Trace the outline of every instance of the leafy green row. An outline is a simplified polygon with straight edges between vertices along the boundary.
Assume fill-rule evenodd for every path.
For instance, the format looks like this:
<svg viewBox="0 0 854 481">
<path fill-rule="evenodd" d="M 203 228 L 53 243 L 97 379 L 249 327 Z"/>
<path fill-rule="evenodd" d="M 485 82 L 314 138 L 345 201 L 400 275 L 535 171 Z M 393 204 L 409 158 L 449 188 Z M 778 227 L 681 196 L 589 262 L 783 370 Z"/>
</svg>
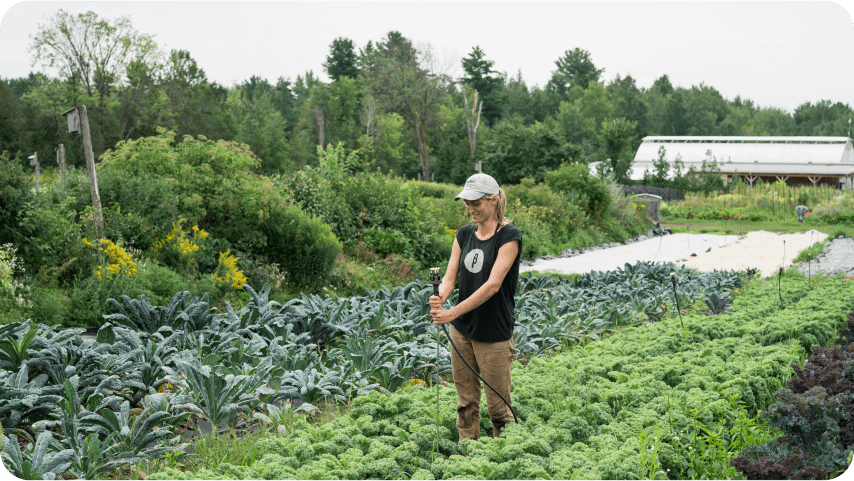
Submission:
<svg viewBox="0 0 854 481">
<path fill-rule="evenodd" d="M 257 292 L 246 286 L 252 301 L 236 312 L 229 304 L 222 314 L 211 309 L 207 297 L 191 299 L 186 291 L 176 294 L 167 306 L 152 306 L 147 298 L 110 300 L 118 312 L 108 316 L 95 341 L 82 342 L 79 328 L 56 333 L 44 325 L 11 324 L 0 329 L 0 418 L 5 432 L 29 441 L 22 451 L 18 442 L 6 442 L 6 458 L 22 477 L 58 475 L 61 467 L 80 477 L 93 477 L 119 465 L 180 447 L 177 431 L 190 412 L 216 426 L 238 424 L 237 413 L 269 416 L 286 400 L 299 400 L 299 410 L 310 412 L 317 405 L 350 399 L 376 389 L 391 393 L 413 378 L 426 380 L 449 371 L 449 352 L 437 343 L 432 337 L 427 301 L 432 289 L 419 281 L 392 289 L 384 288 L 350 300 L 305 295 L 284 305 L 268 300 L 269 286 Z M 596 338 L 600 332 L 661 317 L 662 309 L 646 317 L 636 308 L 661 302 L 668 284 L 660 282 L 674 266 L 642 264 L 609 274 L 600 273 L 571 282 L 545 278 L 523 280 L 518 298 L 521 325 L 518 340 L 532 354 L 587 338 Z M 689 270 L 677 270 L 684 281 L 679 295 L 694 299 L 704 296 L 705 290 L 727 290 L 739 282 L 738 273 L 699 274 Z M 116 441 L 130 430 L 136 436 L 132 444 Z M 140 434 L 155 424 L 160 425 L 154 438 Z M 52 433 L 50 440 L 41 434 L 46 428 Z M 548 315 L 541 315 L 542 306 L 550 306 Z"/>
<path fill-rule="evenodd" d="M 811 291 L 799 278 L 782 282 L 782 294 L 789 304 L 782 310 L 776 296 L 776 282 L 768 280 L 750 284 L 748 292 L 737 298 L 730 313 L 712 317 L 687 315 L 684 330 L 675 318 L 644 327 L 626 327 L 621 333 L 563 354 L 532 359 L 528 366 L 514 366 L 513 401 L 522 424 L 506 426 L 501 438 L 489 438 L 488 416 L 483 407 L 481 439 L 460 444 L 468 456 L 458 456 L 454 389 L 440 388 L 437 447 L 436 390 L 416 388 L 386 396 L 373 392 L 353 400 L 351 412 L 326 425 L 314 426 L 304 423 L 288 434 L 260 441 L 271 452 L 251 466 L 222 465 L 215 471 L 184 473 L 168 470 L 152 475 L 152 479 L 236 478 L 293 479 L 511 479 L 683 479 L 735 477 L 729 462 L 745 446 L 762 439 L 763 433 L 752 418 L 773 403 L 772 394 L 791 377 L 790 365 L 800 359 L 806 343 L 827 341 L 854 305 L 854 283 L 837 279 L 826 280 L 821 287 Z"/>
</svg>

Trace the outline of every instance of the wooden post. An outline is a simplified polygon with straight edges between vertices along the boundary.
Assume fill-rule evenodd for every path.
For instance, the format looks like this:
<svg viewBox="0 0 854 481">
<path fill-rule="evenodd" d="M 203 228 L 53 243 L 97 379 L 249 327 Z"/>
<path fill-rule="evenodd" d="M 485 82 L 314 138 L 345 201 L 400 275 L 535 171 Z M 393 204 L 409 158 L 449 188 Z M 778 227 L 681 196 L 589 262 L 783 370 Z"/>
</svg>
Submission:
<svg viewBox="0 0 854 481">
<path fill-rule="evenodd" d="M 66 187 L 66 170 L 67 166 L 66 162 L 64 144 L 59 144 L 57 151 L 57 161 L 59 165 L 60 169 L 61 179 L 61 187 L 64 191 Z"/>
<path fill-rule="evenodd" d="M 104 228 L 100 198 L 98 190 L 97 178 L 94 161 L 94 157 L 89 127 L 87 110 L 85 105 L 80 105 L 77 109 L 79 113 L 81 132 L 90 185 L 90 192 L 95 213 L 96 235 L 100 238 L 101 232 Z"/>
<path fill-rule="evenodd" d="M 35 167 L 35 191 L 37 195 L 39 192 L 39 185 L 40 167 L 37 156 L 37 151 L 30 158 L 30 165 Z"/>
</svg>

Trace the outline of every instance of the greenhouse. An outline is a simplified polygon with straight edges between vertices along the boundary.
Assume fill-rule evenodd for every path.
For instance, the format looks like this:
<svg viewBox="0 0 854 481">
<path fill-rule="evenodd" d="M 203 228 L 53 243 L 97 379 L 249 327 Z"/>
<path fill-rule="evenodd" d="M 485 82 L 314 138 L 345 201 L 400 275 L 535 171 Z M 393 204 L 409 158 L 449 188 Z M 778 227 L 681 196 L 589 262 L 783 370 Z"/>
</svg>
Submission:
<svg viewBox="0 0 854 481">
<path fill-rule="evenodd" d="M 735 175 L 751 185 L 759 179 L 765 182 L 783 181 L 790 185 L 814 185 L 821 184 L 832 185 L 842 189 L 854 189 L 854 147 L 849 137 L 787 137 L 753 136 L 749 137 L 727 136 L 648 136 L 643 139 L 635 156 L 629 175 L 632 180 L 642 180 L 645 170 L 654 171 L 654 162 L 659 159 L 659 151 L 663 146 L 666 160 L 671 163 L 678 157 L 684 164 L 684 173 L 692 167 L 699 172 L 704 162 L 716 161 L 722 177 L 729 182 Z"/>
</svg>

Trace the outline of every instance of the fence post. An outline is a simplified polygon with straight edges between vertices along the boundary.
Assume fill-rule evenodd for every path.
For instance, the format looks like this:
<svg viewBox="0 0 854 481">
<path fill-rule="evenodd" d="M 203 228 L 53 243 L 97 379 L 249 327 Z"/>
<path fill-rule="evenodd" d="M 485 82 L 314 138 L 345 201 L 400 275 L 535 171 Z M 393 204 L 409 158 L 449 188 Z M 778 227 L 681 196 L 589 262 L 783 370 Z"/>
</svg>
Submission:
<svg viewBox="0 0 854 481">
<path fill-rule="evenodd" d="M 79 113 L 81 133 L 89 178 L 91 196 L 95 213 L 96 234 L 99 238 L 104 228 L 100 198 L 98 189 L 97 178 L 94 162 L 94 157 L 88 120 L 87 110 L 85 105 L 80 105 L 77 109 Z"/>
<path fill-rule="evenodd" d="M 61 181 L 61 187 L 64 191 L 66 187 L 66 170 L 67 166 L 65 154 L 64 144 L 59 144 L 57 151 L 57 161 L 59 165 L 60 169 Z"/>
</svg>

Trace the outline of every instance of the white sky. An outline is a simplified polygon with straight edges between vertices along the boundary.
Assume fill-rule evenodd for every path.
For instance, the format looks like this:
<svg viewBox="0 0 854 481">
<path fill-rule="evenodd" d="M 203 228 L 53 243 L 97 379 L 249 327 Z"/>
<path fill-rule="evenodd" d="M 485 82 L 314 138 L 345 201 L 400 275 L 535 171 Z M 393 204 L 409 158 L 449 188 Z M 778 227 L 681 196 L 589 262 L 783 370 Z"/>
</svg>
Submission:
<svg viewBox="0 0 854 481">
<path fill-rule="evenodd" d="M 639 87 L 649 87 L 660 75 L 667 74 L 675 86 L 689 87 L 702 82 L 719 90 L 727 100 L 740 95 L 763 107 L 779 107 L 791 112 L 800 104 L 825 99 L 854 106 L 854 0 L 785 2 L 359 2 L 75 2 L 0 0 L 0 78 L 22 77 L 34 70 L 28 49 L 33 34 L 59 7 L 76 14 L 93 9 L 102 19 L 128 15 L 139 32 L 153 34 L 161 49 L 187 49 L 211 79 L 229 87 L 257 74 L 273 83 L 281 76 L 292 80 L 309 70 L 328 81 L 322 66 L 332 41 L 340 36 L 352 39 L 359 49 L 372 39 L 375 43 L 395 29 L 418 44 L 429 43 L 442 56 L 454 59 L 456 77 L 463 73 L 459 61 L 478 44 L 498 71 L 515 75 L 519 69 L 527 85 L 545 85 L 563 52 L 577 47 L 589 51 L 596 66 L 605 69 L 603 79 L 610 82 L 617 74 L 634 76 Z"/>
</svg>

